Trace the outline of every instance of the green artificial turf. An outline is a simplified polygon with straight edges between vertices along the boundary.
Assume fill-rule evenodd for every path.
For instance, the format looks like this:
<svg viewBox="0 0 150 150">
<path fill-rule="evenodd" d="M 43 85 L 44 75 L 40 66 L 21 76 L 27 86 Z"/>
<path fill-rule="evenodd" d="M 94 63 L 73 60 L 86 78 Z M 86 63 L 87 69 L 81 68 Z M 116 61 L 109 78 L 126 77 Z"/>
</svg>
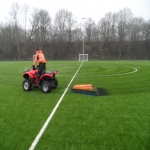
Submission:
<svg viewBox="0 0 150 150">
<path fill-rule="evenodd" d="M 84 62 L 72 82 L 70 82 L 81 64 L 81 62 L 75 61 L 51 61 L 47 62 L 47 70 L 59 70 L 57 77 L 59 84 L 56 89 L 52 89 L 51 93 L 47 94 L 42 93 L 40 88 L 34 88 L 29 92 L 25 92 L 22 87 L 23 78 L 22 75 L 24 68 L 31 68 L 32 62 L 11 62 L 0 62 L 0 126 L 0 149 L 5 150 L 27 150 L 29 148 L 42 127 L 66 89 L 69 83 L 71 84 L 54 115 L 36 146 L 34 150 L 115 150 L 150 150 L 150 65 L 150 61 L 92 61 Z M 96 88 L 103 89 L 104 93 L 99 96 L 94 96 L 74 93 L 70 90 L 74 84 L 93 84 Z"/>
</svg>

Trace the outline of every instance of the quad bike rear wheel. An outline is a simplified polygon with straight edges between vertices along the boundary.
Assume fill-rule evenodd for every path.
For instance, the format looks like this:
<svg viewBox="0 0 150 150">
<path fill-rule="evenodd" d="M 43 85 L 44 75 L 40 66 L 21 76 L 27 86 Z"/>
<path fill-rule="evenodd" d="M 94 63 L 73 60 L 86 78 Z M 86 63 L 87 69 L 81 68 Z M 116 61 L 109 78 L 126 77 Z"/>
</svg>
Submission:
<svg viewBox="0 0 150 150">
<path fill-rule="evenodd" d="M 42 92 L 45 93 L 50 93 L 51 89 L 51 85 L 50 82 L 46 81 L 43 81 L 41 85 Z"/>
<path fill-rule="evenodd" d="M 57 78 L 53 78 L 55 79 L 51 80 L 51 85 L 53 89 L 56 89 L 58 85 L 58 81 Z"/>
<path fill-rule="evenodd" d="M 27 79 L 25 79 L 22 84 L 22 86 L 25 92 L 26 91 L 30 91 L 32 87 L 31 82 Z"/>
</svg>

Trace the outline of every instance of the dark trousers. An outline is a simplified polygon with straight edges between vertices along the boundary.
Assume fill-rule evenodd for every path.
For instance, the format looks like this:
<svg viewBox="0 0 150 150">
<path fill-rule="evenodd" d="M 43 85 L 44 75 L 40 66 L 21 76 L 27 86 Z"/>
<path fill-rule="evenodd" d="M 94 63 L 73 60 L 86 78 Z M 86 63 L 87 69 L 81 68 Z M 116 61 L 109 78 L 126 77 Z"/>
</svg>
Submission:
<svg viewBox="0 0 150 150">
<path fill-rule="evenodd" d="M 37 77 L 40 77 L 42 73 L 43 69 L 45 72 L 46 67 L 46 63 L 39 63 L 39 67 L 37 75 Z"/>
</svg>

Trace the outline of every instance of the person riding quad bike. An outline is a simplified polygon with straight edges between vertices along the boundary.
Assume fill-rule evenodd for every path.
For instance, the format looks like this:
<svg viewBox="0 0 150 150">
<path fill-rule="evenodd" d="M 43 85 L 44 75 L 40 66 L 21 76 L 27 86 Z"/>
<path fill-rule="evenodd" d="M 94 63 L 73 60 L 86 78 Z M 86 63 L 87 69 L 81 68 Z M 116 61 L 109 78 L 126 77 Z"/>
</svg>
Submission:
<svg viewBox="0 0 150 150">
<path fill-rule="evenodd" d="M 43 50 L 41 50 L 37 48 L 36 51 L 36 56 L 35 54 L 33 65 L 32 66 L 34 70 L 35 68 L 35 67 L 37 60 L 39 64 L 38 67 L 39 65 L 38 72 L 36 75 L 38 79 L 38 83 L 40 81 L 40 77 L 42 73 L 42 71 L 46 69 L 46 60 L 44 55 L 42 51 Z"/>
<path fill-rule="evenodd" d="M 40 78 L 38 80 L 37 73 L 39 72 L 38 69 L 38 65 L 37 67 L 33 67 L 32 70 L 25 70 L 23 74 L 24 80 L 22 84 L 22 86 L 25 92 L 26 91 L 30 91 L 32 89 L 32 85 L 33 87 L 37 87 L 41 86 L 41 88 L 44 93 L 48 93 L 53 89 L 57 88 L 58 84 L 58 80 L 57 80 L 56 76 L 58 73 L 57 69 L 50 72 L 45 72 L 45 67 L 42 71 Z"/>
</svg>

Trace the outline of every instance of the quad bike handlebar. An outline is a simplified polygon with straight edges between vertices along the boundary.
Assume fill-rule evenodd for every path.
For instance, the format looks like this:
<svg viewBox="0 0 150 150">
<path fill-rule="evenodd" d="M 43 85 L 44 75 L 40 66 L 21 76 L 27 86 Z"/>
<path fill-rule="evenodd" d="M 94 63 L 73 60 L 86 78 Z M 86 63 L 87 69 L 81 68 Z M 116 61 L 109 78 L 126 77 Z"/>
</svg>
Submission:
<svg viewBox="0 0 150 150">
<path fill-rule="evenodd" d="M 34 70 L 38 69 L 33 65 L 32 64 L 32 69 Z"/>
</svg>

